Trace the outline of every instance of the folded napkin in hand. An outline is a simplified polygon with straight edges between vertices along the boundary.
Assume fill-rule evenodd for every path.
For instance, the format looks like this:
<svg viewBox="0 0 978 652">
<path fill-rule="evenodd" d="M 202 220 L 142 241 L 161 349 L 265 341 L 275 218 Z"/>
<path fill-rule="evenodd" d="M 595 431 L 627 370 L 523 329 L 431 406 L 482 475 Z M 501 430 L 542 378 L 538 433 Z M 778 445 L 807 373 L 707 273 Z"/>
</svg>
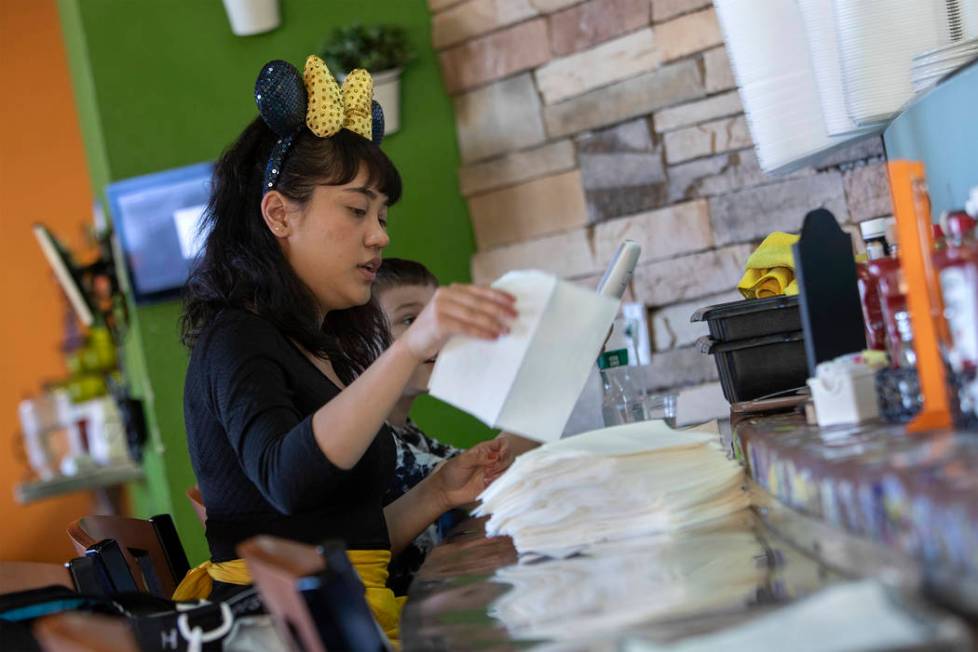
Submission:
<svg viewBox="0 0 978 652">
<path fill-rule="evenodd" d="M 747 261 L 745 273 L 737 286 L 746 299 L 759 299 L 782 295 L 798 295 L 797 282 L 795 278 L 792 245 L 799 241 L 799 236 L 782 232 L 773 232 L 764 240 Z"/>
<path fill-rule="evenodd" d="M 430 381 L 430 395 L 465 411 L 490 425 L 543 442 L 558 440 L 584 386 L 618 310 L 619 301 L 539 271 L 526 270 L 507 273 L 492 285 L 516 297 L 519 315 L 513 323 L 509 334 L 492 341 L 459 335 L 449 340 L 438 356 Z"/>
</svg>

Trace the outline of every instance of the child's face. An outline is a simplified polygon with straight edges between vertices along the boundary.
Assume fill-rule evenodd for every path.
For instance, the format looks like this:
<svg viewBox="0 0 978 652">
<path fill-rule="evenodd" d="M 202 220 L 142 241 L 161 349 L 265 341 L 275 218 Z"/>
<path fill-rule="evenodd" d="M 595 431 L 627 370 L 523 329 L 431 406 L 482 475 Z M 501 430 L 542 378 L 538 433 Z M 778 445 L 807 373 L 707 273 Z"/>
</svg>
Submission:
<svg viewBox="0 0 978 652">
<path fill-rule="evenodd" d="M 377 298 L 382 310 L 389 321 L 392 338 L 396 340 L 405 332 L 432 298 L 437 288 L 430 285 L 403 285 L 389 288 L 378 293 Z M 433 357 L 418 367 L 405 388 L 405 395 L 415 396 L 427 392 L 427 388 L 434 362 Z"/>
</svg>

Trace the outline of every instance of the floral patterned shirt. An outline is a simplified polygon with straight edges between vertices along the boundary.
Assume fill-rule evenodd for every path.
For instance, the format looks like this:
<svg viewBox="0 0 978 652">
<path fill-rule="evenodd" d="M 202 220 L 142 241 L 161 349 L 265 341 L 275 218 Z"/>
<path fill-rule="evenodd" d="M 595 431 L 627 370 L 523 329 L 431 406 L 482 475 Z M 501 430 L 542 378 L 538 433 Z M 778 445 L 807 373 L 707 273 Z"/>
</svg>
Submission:
<svg viewBox="0 0 978 652">
<path fill-rule="evenodd" d="M 407 492 L 433 471 L 436 466 L 445 460 L 460 454 L 464 450 L 443 443 L 427 435 L 409 419 L 403 427 L 390 426 L 394 433 L 395 453 L 395 470 L 394 477 L 384 496 L 384 505 L 389 504 Z M 388 585 L 397 595 L 405 595 L 414 575 L 420 567 L 429 551 L 442 540 L 444 532 L 451 525 L 444 522 L 451 512 L 427 528 L 392 561 L 389 568 L 390 573 Z"/>
</svg>

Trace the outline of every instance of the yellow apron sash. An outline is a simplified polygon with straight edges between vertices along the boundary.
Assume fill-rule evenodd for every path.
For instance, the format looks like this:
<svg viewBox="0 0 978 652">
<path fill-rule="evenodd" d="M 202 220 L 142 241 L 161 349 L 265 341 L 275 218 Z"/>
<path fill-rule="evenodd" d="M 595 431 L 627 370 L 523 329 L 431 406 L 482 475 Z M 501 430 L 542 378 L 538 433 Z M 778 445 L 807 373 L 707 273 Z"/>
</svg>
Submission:
<svg viewBox="0 0 978 652">
<path fill-rule="evenodd" d="M 244 585 L 253 583 L 244 559 L 236 559 L 227 562 L 215 563 L 208 560 L 190 570 L 175 590 L 172 599 L 176 601 L 183 601 L 201 599 L 208 599 L 212 590 L 212 584 L 214 580 L 231 584 Z"/>
<path fill-rule="evenodd" d="M 397 598 L 386 585 L 391 554 L 389 550 L 348 550 L 347 555 L 365 587 L 365 598 L 374 617 L 392 643 L 399 646 L 399 621 L 405 598 Z M 207 561 L 190 570 L 175 591 L 172 598 L 176 601 L 207 599 L 211 593 L 213 581 L 242 585 L 252 584 L 252 580 L 244 559 L 236 559 L 219 563 Z"/>
<path fill-rule="evenodd" d="M 393 591 L 386 586 L 391 555 L 390 550 L 347 550 L 347 555 L 358 574 L 365 587 L 365 598 L 376 620 L 392 643 L 399 648 L 399 621 L 405 599 L 395 597 Z"/>
</svg>

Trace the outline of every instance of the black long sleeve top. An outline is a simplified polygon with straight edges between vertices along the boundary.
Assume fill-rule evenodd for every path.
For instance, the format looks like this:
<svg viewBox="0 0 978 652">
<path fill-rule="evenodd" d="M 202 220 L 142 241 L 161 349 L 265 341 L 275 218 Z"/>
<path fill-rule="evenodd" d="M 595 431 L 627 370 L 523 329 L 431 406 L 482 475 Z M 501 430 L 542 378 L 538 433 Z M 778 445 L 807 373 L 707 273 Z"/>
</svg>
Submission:
<svg viewBox="0 0 978 652">
<path fill-rule="evenodd" d="M 244 539 L 263 533 L 312 544 L 334 537 L 343 540 L 350 549 L 383 549 L 391 547 L 383 511 L 383 493 L 392 480 L 394 463 L 392 434 L 386 426 L 379 432 L 359 462 L 349 471 L 333 465 L 316 443 L 312 428 L 312 414 L 341 391 L 270 322 L 244 310 L 228 309 L 219 314 L 198 339 L 193 348 L 186 377 L 184 403 L 190 457 L 207 511 L 206 533 L 213 562 L 238 558 L 234 548 Z"/>
</svg>

